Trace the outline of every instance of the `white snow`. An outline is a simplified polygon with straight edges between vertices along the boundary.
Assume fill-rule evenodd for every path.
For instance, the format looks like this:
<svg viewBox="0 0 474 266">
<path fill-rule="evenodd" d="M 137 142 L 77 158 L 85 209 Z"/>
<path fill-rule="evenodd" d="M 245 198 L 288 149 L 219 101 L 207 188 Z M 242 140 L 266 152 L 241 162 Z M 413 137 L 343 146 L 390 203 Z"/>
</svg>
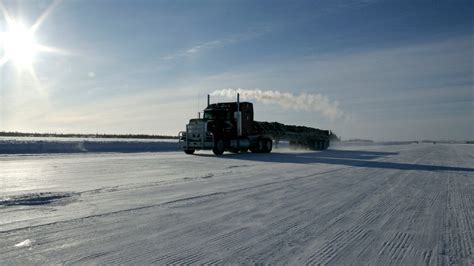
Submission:
<svg viewBox="0 0 474 266">
<path fill-rule="evenodd" d="M 140 139 L 117 139 L 73 138 L 16 138 L 2 137 L 0 140 L 0 154 L 36 154 L 59 153 L 71 153 L 94 152 L 151 152 L 174 151 L 178 151 L 178 140 L 168 139 L 157 140 L 153 139 L 146 140 Z"/>
<path fill-rule="evenodd" d="M 231 263 L 304 264 L 401 264 L 473 264 L 474 228 L 474 145 L 409 144 L 397 145 L 341 146 L 322 152 L 289 151 L 282 149 L 270 154 L 227 154 L 217 158 L 210 152 L 200 152 L 192 156 L 180 152 L 47 154 L 28 156 L 10 154 L 0 156 L 0 264 L 55 264 L 59 263 L 102 264 L 227 264 Z M 21 244 L 34 238 L 35 243 L 28 248 L 17 248 Z"/>
<path fill-rule="evenodd" d="M 32 240 L 28 239 L 26 240 L 25 240 L 13 246 L 20 248 L 25 247 L 31 247 L 34 242 Z"/>
</svg>

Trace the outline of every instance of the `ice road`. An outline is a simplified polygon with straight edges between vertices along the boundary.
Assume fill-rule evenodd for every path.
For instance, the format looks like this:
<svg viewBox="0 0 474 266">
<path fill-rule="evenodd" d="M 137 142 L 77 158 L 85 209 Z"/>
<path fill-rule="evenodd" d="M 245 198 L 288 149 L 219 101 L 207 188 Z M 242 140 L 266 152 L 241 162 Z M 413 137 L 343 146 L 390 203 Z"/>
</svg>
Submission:
<svg viewBox="0 0 474 266">
<path fill-rule="evenodd" d="M 403 264 L 474 264 L 473 248 L 474 230 L 474 145 L 409 144 L 405 145 L 338 147 L 322 152 L 294 152 L 278 150 L 270 154 L 225 154 L 219 158 L 205 151 L 192 156 L 179 152 L 55 154 L 35 155 L 0 155 L 0 264 L 34 263 L 161 264 L 254 263 L 293 264 Z"/>
</svg>

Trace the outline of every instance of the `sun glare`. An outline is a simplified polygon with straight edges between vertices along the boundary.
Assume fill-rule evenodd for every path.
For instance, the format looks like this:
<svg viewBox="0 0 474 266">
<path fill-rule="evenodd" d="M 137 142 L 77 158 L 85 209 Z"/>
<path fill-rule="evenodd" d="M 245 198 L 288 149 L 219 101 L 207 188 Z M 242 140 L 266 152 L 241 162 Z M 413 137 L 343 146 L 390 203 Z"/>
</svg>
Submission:
<svg viewBox="0 0 474 266">
<path fill-rule="evenodd" d="M 28 72 L 36 80 L 35 70 L 33 65 L 36 57 L 42 52 L 55 53 L 65 53 L 62 50 L 40 44 L 35 38 L 35 33 L 43 22 L 53 10 L 60 2 L 60 0 L 54 0 L 51 4 L 39 17 L 32 26 L 27 26 L 21 23 L 22 19 L 19 17 L 12 17 L 7 11 L 1 0 L 0 1 L 0 22 L 5 21 L 4 28 L 0 27 L 0 67 L 8 63 L 10 63 L 16 67 L 21 73 Z"/>
<path fill-rule="evenodd" d="M 21 24 L 16 23 L 12 23 L 7 31 L 2 33 L 2 35 L 0 38 L 0 46 L 2 46 L 4 50 L 5 61 L 10 61 L 14 63 L 17 67 L 22 68 L 26 68 L 30 66 L 33 62 L 36 53 L 39 49 L 35 40 L 33 32 Z"/>
</svg>

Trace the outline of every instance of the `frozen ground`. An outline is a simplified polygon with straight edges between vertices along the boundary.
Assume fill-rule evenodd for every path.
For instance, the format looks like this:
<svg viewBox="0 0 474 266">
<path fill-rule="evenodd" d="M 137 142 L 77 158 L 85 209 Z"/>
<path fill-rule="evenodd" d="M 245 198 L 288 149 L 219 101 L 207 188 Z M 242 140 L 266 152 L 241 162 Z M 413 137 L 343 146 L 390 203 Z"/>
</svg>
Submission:
<svg viewBox="0 0 474 266">
<path fill-rule="evenodd" d="M 165 264 L 241 263 L 300 264 L 416 264 L 473 264 L 474 226 L 474 145 L 411 144 L 405 145 L 340 147 L 322 152 L 290 152 L 283 150 L 270 154 L 226 154 L 218 158 L 205 151 L 193 156 L 178 152 L 134 153 L 84 153 L 28 156 L 16 155 L 0 155 L 0 264 L 34 263 Z"/>
</svg>

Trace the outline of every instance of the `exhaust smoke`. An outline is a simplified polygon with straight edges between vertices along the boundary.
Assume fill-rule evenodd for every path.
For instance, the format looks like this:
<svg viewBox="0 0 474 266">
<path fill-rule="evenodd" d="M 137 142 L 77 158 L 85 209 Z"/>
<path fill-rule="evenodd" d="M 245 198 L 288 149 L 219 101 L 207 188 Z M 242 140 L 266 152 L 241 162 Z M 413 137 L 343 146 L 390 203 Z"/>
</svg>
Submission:
<svg viewBox="0 0 474 266">
<path fill-rule="evenodd" d="M 230 98 L 234 98 L 238 92 L 242 98 L 249 100 L 255 100 L 266 104 L 269 103 L 275 103 L 285 108 L 289 108 L 297 110 L 314 111 L 318 112 L 323 115 L 323 116 L 332 120 L 339 118 L 343 118 L 345 115 L 343 111 L 338 107 L 338 102 L 336 101 L 331 102 L 327 97 L 320 94 L 310 94 L 304 93 L 297 95 L 292 94 L 292 93 L 269 90 L 263 90 L 257 89 L 253 90 L 241 89 L 228 89 L 215 90 L 211 95 L 216 96 L 220 96 Z"/>
</svg>

